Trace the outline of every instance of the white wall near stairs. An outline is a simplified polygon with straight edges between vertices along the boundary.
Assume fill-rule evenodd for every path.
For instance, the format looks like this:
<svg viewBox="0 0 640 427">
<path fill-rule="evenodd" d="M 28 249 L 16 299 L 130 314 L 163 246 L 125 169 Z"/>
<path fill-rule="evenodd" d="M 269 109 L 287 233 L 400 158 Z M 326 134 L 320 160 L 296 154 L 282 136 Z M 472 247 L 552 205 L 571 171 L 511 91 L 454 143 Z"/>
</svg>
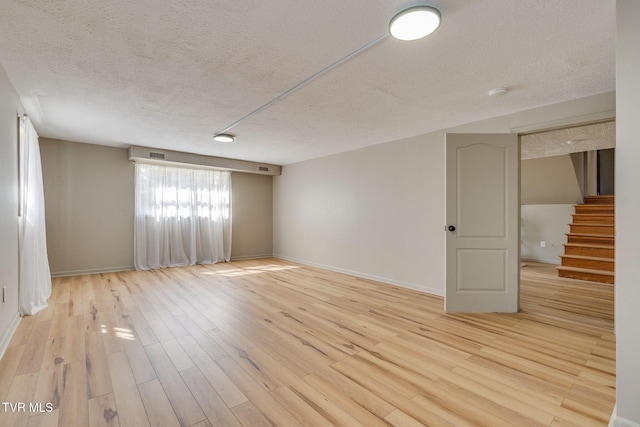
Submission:
<svg viewBox="0 0 640 427">
<path fill-rule="evenodd" d="M 521 260 L 526 261 L 533 261 L 559 265 L 561 261 L 559 256 L 564 253 L 563 245 L 567 240 L 566 235 L 569 231 L 569 227 L 574 209 L 573 204 L 539 204 L 535 205 L 521 205 Z M 545 241 L 546 246 L 541 248 L 540 241 Z"/>
</svg>

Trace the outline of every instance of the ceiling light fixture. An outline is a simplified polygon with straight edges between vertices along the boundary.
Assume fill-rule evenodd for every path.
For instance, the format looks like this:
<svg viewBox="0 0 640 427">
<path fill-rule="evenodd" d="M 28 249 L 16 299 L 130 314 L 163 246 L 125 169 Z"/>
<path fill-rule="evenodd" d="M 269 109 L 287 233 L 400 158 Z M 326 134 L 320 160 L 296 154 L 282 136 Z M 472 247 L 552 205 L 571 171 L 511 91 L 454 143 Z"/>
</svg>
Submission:
<svg viewBox="0 0 640 427">
<path fill-rule="evenodd" d="M 222 129 L 214 136 L 214 140 L 222 142 L 232 142 L 234 137 L 226 132 L 271 106 L 284 98 L 315 80 L 326 73 L 343 64 L 389 37 L 387 33 L 386 33 L 364 45 L 335 62 L 329 65 L 302 81 L 292 87 L 276 97 L 259 107 L 244 116 Z M 222 137 L 226 136 L 227 138 L 223 140 L 217 138 L 218 136 Z"/>
<path fill-rule="evenodd" d="M 234 141 L 234 136 L 226 132 L 257 114 L 296 91 L 310 83 L 326 73 L 343 64 L 383 41 L 390 35 L 396 39 L 406 41 L 419 39 L 427 36 L 439 28 L 441 20 L 440 12 L 435 8 L 427 6 L 414 6 L 401 11 L 392 18 L 389 24 L 388 32 L 380 36 L 312 75 L 229 125 L 214 135 L 214 140 L 221 142 L 230 142 Z"/>
<path fill-rule="evenodd" d="M 215 135 L 214 134 L 213 139 L 218 142 L 226 142 L 224 143 L 233 142 L 234 140 L 234 136 L 230 134 L 223 133 L 219 133 Z"/>
<path fill-rule="evenodd" d="M 508 88 L 504 87 L 499 87 L 501 88 L 496 88 L 489 91 L 488 94 L 491 97 L 501 96 L 507 93 L 508 92 Z"/>
<path fill-rule="evenodd" d="M 416 6 L 405 9 L 394 16 L 389 23 L 389 32 L 391 36 L 399 40 L 406 41 L 418 40 L 431 34 L 440 27 L 441 17 L 439 11 L 433 7 L 425 6 Z"/>
</svg>

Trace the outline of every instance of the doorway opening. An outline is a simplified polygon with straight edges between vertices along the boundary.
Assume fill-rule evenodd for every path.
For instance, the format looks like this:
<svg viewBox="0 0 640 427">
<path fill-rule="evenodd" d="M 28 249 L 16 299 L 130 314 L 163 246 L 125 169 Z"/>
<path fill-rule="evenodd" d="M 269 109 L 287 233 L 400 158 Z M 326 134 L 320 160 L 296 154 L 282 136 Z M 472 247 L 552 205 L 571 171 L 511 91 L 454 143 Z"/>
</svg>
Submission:
<svg viewBox="0 0 640 427">
<path fill-rule="evenodd" d="M 613 206 L 600 206 L 600 202 L 612 203 L 615 192 L 615 118 L 601 121 L 529 133 L 521 135 L 522 158 L 521 171 L 521 266 L 534 265 L 568 278 L 613 283 L 614 257 L 614 221 Z M 604 279 L 598 279 L 596 271 L 602 271 Z M 598 206 L 581 206 L 585 201 Z"/>
</svg>

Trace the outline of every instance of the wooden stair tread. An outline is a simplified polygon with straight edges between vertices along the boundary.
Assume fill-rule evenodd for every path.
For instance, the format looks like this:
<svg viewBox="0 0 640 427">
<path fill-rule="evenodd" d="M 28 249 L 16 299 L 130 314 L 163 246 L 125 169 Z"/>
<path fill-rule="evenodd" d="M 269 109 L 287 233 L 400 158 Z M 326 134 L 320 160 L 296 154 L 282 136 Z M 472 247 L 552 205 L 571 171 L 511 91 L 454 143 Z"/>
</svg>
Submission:
<svg viewBox="0 0 640 427">
<path fill-rule="evenodd" d="M 565 233 L 567 237 L 567 243 L 563 244 L 565 254 L 560 255 L 562 265 L 557 267 L 558 275 L 565 278 L 603 283 L 614 284 L 615 272 L 615 199 L 613 195 L 589 196 L 584 198 L 584 204 L 574 205 L 574 212 L 572 216 L 572 221 L 569 225 L 569 233 Z"/>
<path fill-rule="evenodd" d="M 601 244 L 611 245 L 615 250 L 615 236 L 613 235 L 596 234 L 580 233 L 566 233 L 567 239 L 569 243 L 579 243 L 587 245 L 596 243 Z"/>
<path fill-rule="evenodd" d="M 615 225 L 613 224 L 592 223 L 568 223 L 568 225 L 590 226 L 605 227 L 615 227 Z"/>
<path fill-rule="evenodd" d="M 585 273 L 598 274 L 608 276 L 614 276 L 614 272 L 607 271 L 603 270 L 599 270 L 576 267 L 562 266 L 557 266 L 556 268 L 557 270 L 561 270 L 577 272 Z"/>
<path fill-rule="evenodd" d="M 596 261 L 610 262 L 614 262 L 615 260 L 614 258 L 594 257 L 590 256 L 578 255 L 564 254 L 559 256 L 562 258 L 583 259 L 585 260 Z"/>
<path fill-rule="evenodd" d="M 598 214 L 610 214 L 615 215 L 615 209 L 614 205 L 574 205 L 574 212 L 577 214 L 591 214 L 589 213 Z"/>
<path fill-rule="evenodd" d="M 616 229 L 614 224 L 597 224 L 575 223 L 568 224 L 570 233 L 580 233 L 606 236 L 615 237 L 615 233 Z"/>
<path fill-rule="evenodd" d="M 581 243 L 588 244 L 591 242 L 579 241 L 582 240 L 590 240 L 602 242 L 603 241 L 610 241 L 613 246 L 615 237 L 614 235 L 597 234 L 583 233 L 569 233 L 565 233 L 568 239 L 576 238 L 573 240 L 578 240 L 578 242 L 573 241 L 569 243 Z"/>
<path fill-rule="evenodd" d="M 568 232 L 570 233 L 564 233 L 567 235 L 585 237 L 596 237 L 596 238 L 600 237 L 605 238 L 610 238 L 614 236 L 608 235 L 597 234 L 589 233 L 574 233 Z"/>
<path fill-rule="evenodd" d="M 612 206 L 615 202 L 615 196 L 613 195 L 602 195 L 600 196 L 586 196 L 584 199 L 585 204 L 599 204 L 606 205 L 611 204 Z"/>
<path fill-rule="evenodd" d="M 594 217 L 606 216 L 604 217 L 615 217 L 615 213 L 575 213 L 570 215 L 575 216 Z"/>
<path fill-rule="evenodd" d="M 573 213 L 572 216 L 573 225 L 603 224 L 606 225 L 615 225 L 615 214 L 609 213 Z"/>
<path fill-rule="evenodd" d="M 564 243 L 563 246 L 580 247 L 596 248 L 603 249 L 611 249 L 616 247 L 612 244 L 608 245 L 604 244 L 597 244 L 577 243 Z M 595 235 L 598 236 L 600 235 Z"/>
</svg>

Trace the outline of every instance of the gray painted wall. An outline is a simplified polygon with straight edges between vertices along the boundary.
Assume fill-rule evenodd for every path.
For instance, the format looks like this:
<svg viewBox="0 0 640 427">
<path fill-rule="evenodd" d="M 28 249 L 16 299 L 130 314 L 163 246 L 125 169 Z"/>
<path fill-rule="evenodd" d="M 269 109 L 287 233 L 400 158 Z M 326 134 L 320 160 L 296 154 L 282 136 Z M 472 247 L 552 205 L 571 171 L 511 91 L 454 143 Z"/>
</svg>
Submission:
<svg viewBox="0 0 640 427">
<path fill-rule="evenodd" d="M 572 220 L 574 209 L 573 204 L 542 204 L 538 205 L 521 205 L 521 259 L 527 261 L 534 261 L 555 264 L 561 264 L 560 255 L 564 254 L 564 248 L 563 244 L 567 242 L 568 225 Z M 546 246 L 540 247 L 543 240 Z"/>
<path fill-rule="evenodd" d="M 534 261 L 560 265 L 561 261 L 560 257 L 564 252 L 564 244 L 567 240 L 566 233 L 570 232 L 568 224 L 572 221 L 571 215 L 574 211 L 573 204 L 582 203 L 582 194 L 571 155 L 567 154 L 558 156 L 523 160 L 521 166 L 521 259 L 525 261 Z M 545 247 L 541 247 L 541 242 L 545 242 Z"/>
<path fill-rule="evenodd" d="M 571 204 L 582 203 L 582 195 L 570 154 L 525 160 L 521 161 L 521 205 L 550 204 Z"/>
<path fill-rule="evenodd" d="M 45 192 L 48 248 L 52 275 L 77 274 L 102 271 L 133 269 L 134 169 L 126 149 L 86 144 L 42 138 L 40 143 L 42 155 Z M 232 178 L 233 223 L 232 234 L 232 258 L 241 258 L 272 255 L 272 178 L 268 176 L 233 173 Z"/>
<path fill-rule="evenodd" d="M 570 102 L 535 109 L 336 155 L 285 166 L 282 175 L 274 178 L 274 254 L 281 257 L 438 294 L 444 292 L 444 132 L 478 133 L 507 132 L 521 128 L 543 128 L 551 123 L 555 125 L 575 123 L 582 116 L 613 110 L 615 106 L 615 94 L 609 93 Z"/>
<path fill-rule="evenodd" d="M 133 164 L 127 160 L 127 150 L 124 149 L 41 138 L 40 143 L 42 159 L 45 200 L 48 253 L 52 274 L 59 275 L 104 271 L 133 269 Z"/>
<path fill-rule="evenodd" d="M 273 205 L 272 176 L 232 172 L 232 213 L 233 217 L 232 234 L 232 259 L 252 258 L 264 256 L 271 256 L 273 251 Z"/>
<path fill-rule="evenodd" d="M 6 300 L 3 304 L 0 298 L 0 355 L 1 355 L 18 321 L 18 281 L 19 275 L 18 270 L 18 129 L 17 114 L 24 111 L 18 97 L 5 72 L 4 68 L 0 65 L 0 296 L 2 291 L 2 287 L 6 287 Z"/>
</svg>

